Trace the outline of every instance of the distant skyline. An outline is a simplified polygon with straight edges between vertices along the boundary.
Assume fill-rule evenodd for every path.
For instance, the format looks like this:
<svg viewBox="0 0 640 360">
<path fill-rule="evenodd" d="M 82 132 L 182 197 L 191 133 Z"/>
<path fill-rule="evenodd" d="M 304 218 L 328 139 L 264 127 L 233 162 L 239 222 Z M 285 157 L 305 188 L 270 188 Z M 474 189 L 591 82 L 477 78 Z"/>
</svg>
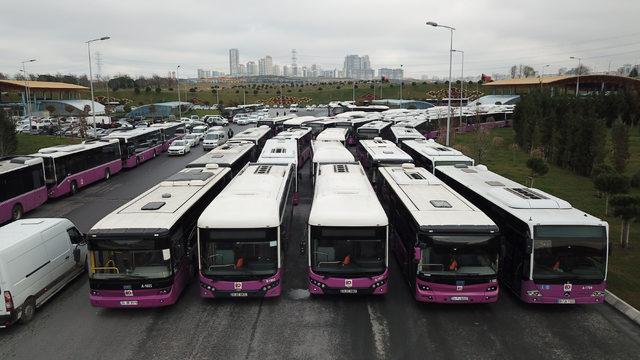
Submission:
<svg viewBox="0 0 640 360">
<path fill-rule="evenodd" d="M 593 0 L 552 2 L 459 1 L 452 3 L 414 0 L 391 3 L 387 1 L 349 2 L 330 0 L 319 3 L 284 0 L 268 2 L 246 0 L 239 6 L 225 2 L 186 0 L 178 3 L 166 0 L 148 1 L 116 0 L 88 3 L 78 0 L 61 0 L 54 2 L 26 1 L 3 3 L 3 20 L 0 24 L 0 72 L 13 76 L 20 71 L 20 61 L 35 58 L 37 62 L 28 64 L 28 73 L 88 73 L 86 41 L 101 36 L 111 36 L 110 40 L 92 44 L 92 51 L 102 53 L 102 74 L 165 75 L 181 64 L 180 75 L 195 76 L 198 68 L 229 72 L 229 49 L 237 48 L 241 50 L 240 63 L 256 61 L 269 53 L 275 65 L 291 64 L 291 49 L 297 49 L 298 65 L 318 64 L 324 69 L 341 69 L 346 54 L 369 54 L 372 69 L 404 67 L 405 77 L 447 76 L 449 35 L 447 30 L 424 25 L 429 20 L 456 27 L 453 48 L 465 50 L 465 75 L 508 73 L 511 64 L 529 64 L 539 71 L 547 63 L 546 73 L 556 73 L 559 68 L 572 68 L 578 64 L 570 56 L 583 57 L 583 64 L 597 71 L 615 70 L 623 65 L 640 63 L 640 29 L 637 24 L 640 1 L 620 0 L 613 3 Z M 459 57 L 454 54 L 454 76 L 459 74 Z"/>
</svg>

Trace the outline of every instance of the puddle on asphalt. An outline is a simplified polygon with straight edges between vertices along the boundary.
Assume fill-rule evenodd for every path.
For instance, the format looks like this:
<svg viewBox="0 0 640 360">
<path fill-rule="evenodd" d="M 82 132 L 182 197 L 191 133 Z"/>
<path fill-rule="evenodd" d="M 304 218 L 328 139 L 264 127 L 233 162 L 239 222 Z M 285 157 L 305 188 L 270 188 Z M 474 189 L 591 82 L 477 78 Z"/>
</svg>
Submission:
<svg viewBox="0 0 640 360">
<path fill-rule="evenodd" d="M 306 289 L 293 289 L 289 291 L 288 295 L 291 299 L 296 300 L 301 300 L 309 298 L 310 294 L 308 290 Z"/>
</svg>

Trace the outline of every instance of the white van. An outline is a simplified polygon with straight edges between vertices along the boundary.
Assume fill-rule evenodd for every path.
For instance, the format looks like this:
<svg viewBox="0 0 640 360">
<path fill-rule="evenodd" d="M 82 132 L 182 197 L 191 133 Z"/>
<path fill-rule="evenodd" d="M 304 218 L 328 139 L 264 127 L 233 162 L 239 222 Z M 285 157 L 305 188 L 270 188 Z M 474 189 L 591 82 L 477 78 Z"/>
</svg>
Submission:
<svg viewBox="0 0 640 360">
<path fill-rule="evenodd" d="M 84 236 L 71 221 L 61 218 L 39 218 L 18 220 L 0 228 L 0 291 L 3 295 L 0 299 L 0 328 L 6 327 L 20 319 L 24 324 L 33 318 L 35 310 L 85 270 L 86 264 L 87 248 Z"/>
</svg>

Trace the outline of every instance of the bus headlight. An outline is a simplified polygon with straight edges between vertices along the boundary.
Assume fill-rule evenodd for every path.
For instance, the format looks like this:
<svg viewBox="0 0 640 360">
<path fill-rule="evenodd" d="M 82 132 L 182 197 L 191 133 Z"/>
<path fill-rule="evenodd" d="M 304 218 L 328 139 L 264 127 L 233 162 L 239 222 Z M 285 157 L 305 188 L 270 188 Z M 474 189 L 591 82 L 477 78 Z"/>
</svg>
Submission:
<svg viewBox="0 0 640 360">
<path fill-rule="evenodd" d="M 429 286 L 427 285 L 419 285 L 419 289 L 424 291 L 428 291 L 431 290 Z"/>
<path fill-rule="evenodd" d="M 497 286 L 492 286 L 488 287 L 486 291 L 493 292 L 491 291 L 495 291 L 497 290 Z"/>
<path fill-rule="evenodd" d="M 261 290 L 266 292 L 278 286 L 279 284 L 279 280 L 277 280 L 269 284 L 262 287 Z"/>
<path fill-rule="evenodd" d="M 162 295 L 167 294 L 168 294 L 170 289 L 160 289 L 158 292 L 158 294 Z"/>
<path fill-rule="evenodd" d="M 537 290 L 531 290 L 526 293 L 530 296 L 538 297 L 541 296 L 540 292 Z"/>
<path fill-rule="evenodd" d="M 216 290 L 215 288 L 207 284 L 203 283 L 201 283 L 201 287 L 212 292 L 215 292 Z"/>
<path fill-rule="evenodd" d="M 375 289 L 385 284 L 386 283 L 385 279 L 383 279 L 379 281 L 374 283 L 372 286 L 373 289 Z"/>
<path fill-rule="evenodd" d="M 605 292 L 603 291 L 594 291 L 591 296 L 594 297 L 600 297 L 605 295 Z"/>
<path fill-rule="evenodd" d="M 323 283 L 316 280 L 312 278 L 309 278 L 309 281 L 314 285 L 323 289 L 326 288 L 326 284 Z"/>
</svg>

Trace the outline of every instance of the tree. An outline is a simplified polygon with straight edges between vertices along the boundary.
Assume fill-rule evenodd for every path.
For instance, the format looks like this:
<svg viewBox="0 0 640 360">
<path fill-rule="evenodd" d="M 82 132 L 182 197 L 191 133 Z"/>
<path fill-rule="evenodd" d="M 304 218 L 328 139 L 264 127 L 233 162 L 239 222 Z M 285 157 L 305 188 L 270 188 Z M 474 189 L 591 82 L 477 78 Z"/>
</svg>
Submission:
<svg viewBox="0 0 640 360">
<path fill-rule="evenodd" d="M 45 107 L 45 109 L 49 112 L 50 116 L 55 116 L 56 108 L 56 107 L 50 104 Z"/>
<path fill-rule="evenodd" d="M 155 90 L 155 92 L 158 94 L 162 92 L 160 91 L 162 91 L 160 87 L 156 87 Z"/>
<path fill-rule="evenodd" d="M 1 157 L 13 154 L 17 148 L 17 137 L 15 129 L 15 126 L 11 120 L 6 117 L 5 111 L 0 109 L 0 157 Z"/>
<path fill-rule="evenodd" d="M 627 125 L 623 123 L 619 118 L 613 125 L 611 132 L 613 153 L 613 163 L 616 170 L 621 173 L 624 172 L 631 154 L 629 148 L 629 131 Z"/>
<path fill-rule="evenodd" d="M 134 93 L 137 95 L 141 94 L 140 93 L 140 88 L 136 86 L 135 88 L 134 86 Z"/>
<path fill-rule="evenodd" d="M 132 109 L 131 110 L 131 105 L 127 103 L 123 107 L 124 112 L 126 113 L 130 113 Z"/>
<path fill-rule="evenodd" d="M 630 182 L 629 178 L 623 175 L 614 173 L 608 173 L 606 174 L 602 174 L 594 179 L 594 184 L 595 188 L 603 194 L 605 198 L 605 216 L 608 216 L 608 210 L 609 200 L 612 195 L 620 194 L 628 192 L 630 186 Z"/>
<path fill-rule="evenodd" d="M 492 140 L 490 132 L 487 129 L 478 127 L 474 132 L 470 145 L 471 151 L 472 156 L 475 158 L 475 162 L 478 164 L 482 163 L 486 158 L 488 152 L 491 146 L 491 142 Z M 456 134 L 453 130 L 451 135 Z M 446 133 L 446 130 L 443 132 Z"/>
<path fill-rule="evenodd" d="M 516 67 L 518 66 L 514 65 L 510 68 L 510 73 L 511 79 L 514 79 L 516 77 L 518 68 Z"/>
<path fill-rule="evenodd" d="M 597 164 L 593 167 L 591 176 L 595 179 L 597 177 L 602 174 L 613 173 L 614 171 L 613 167 L 605 163 L 600 163 L 598 164 Z"/>
<path fill-rule="evenodd" d="M 531 172 L 530 173 L 530 186 L 533 187 L 534 180 L 536 177 L 540 177 L 546 175 L 549 170 L 547 163 L 541 158 L 529 158 L 526 163 L 527 168 L 529 168 Z"/>
<path fill-rule="evenodd" d="M 623 248 L 629 248 L 629 242 L 630 226 L 640 215 L 640 197 L 628 195 L 616 195 L 611 200 L 611 204 L 614 216 L 618 217 L 622 220 L 620 241 Z"/>
<path fill-rule="evenodd" d="M 635 67 L 630 71 L 629 76 L 629 77 L 633 77 L 634 78 L 638 77 L 638 70 L 637 66 Z"/>
<path fill-rule="evenodd" d="M 635 188 L 640 188 L 640 171 L 638 171 L 632 176 L 631 181 L 631 186 Z"/>
<path fill-rule="evenodd" d="M 152 90 L 150 86 L 146 86 L 145 89 L 145 93 L 150 93 Z"/>
</svg>

